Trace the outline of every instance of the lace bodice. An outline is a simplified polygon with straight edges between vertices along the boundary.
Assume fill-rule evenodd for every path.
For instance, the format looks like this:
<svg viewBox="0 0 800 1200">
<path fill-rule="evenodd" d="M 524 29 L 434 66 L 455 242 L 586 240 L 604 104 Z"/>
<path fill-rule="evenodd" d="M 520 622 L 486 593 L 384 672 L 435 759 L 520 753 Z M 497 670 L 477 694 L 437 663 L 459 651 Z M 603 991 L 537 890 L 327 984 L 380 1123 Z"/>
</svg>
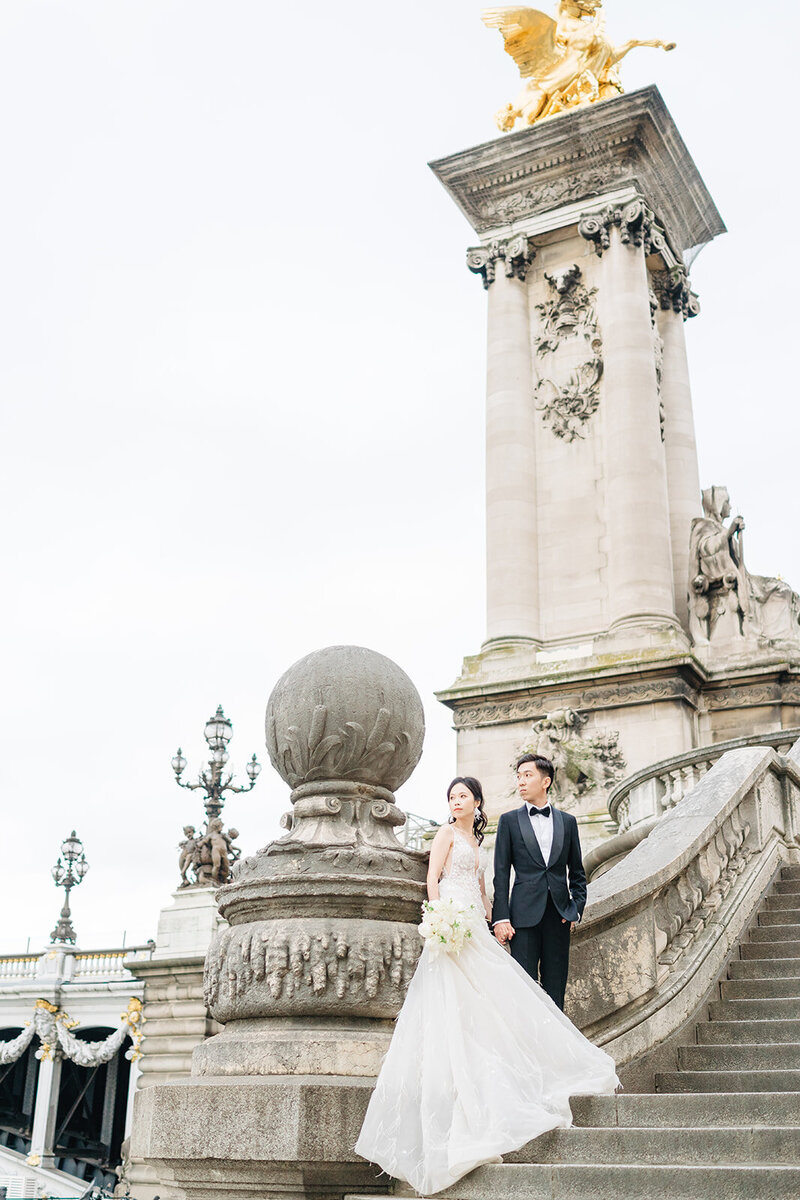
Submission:
<svg viewBox="0 0 800 1200">
<path fill-rule="evenodd" d="M 479 876 L 480 872 L 479 853 L 459 830 L 454 828 L 452 853 L 447 867 L 440 880 L 440 894 L 444 897 L 456 895 L 482 909 L 483 904 L 480 892 Z"/>
</svg>

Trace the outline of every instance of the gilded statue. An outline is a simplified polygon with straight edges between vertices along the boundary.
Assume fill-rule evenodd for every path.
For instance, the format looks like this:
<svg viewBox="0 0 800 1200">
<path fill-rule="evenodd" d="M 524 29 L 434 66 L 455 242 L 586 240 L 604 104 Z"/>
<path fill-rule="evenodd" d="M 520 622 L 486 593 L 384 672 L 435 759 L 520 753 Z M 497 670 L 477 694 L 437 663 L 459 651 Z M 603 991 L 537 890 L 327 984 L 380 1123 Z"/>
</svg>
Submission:
<svg viewBox="0 0 800 1200">
<path fill-rule="evenodd" d="M 635 47 L 651 47 L 672 50 L 676 44 L 655 40 L 629 40 L 617 48 L 608 40 L 601 0 L 559 0 L 555 20 L 536 9 L 521 7 L 495 7 L 482 10 L 482 20 L 487 26 L 501 30 L 506 50 L 515 61 L 526 84 L 514 103 L 509 103 L 496 114 L 496 123 L 502 131 L 511 131 L 518 120 L 528 125 L 577 106 L 589 104 L 621 94 L 623 90 L 617 68 L 622 59 Z"/>
</svg>

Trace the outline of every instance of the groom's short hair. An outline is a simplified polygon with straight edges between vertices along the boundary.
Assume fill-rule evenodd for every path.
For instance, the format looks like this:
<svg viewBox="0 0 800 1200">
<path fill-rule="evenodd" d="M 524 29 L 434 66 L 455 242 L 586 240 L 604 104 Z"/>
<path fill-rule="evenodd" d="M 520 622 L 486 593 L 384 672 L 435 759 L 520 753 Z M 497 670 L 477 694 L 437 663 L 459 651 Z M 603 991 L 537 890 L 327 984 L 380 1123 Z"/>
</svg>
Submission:
<svg viewBox="0 0 800 1200">
<path fill-rule="evenodd" d="M 552 784 L 555 773 L 555 767 L 551 760 L 544 756 L 531 753 L 526 753 L 517 760 L 515 769 L 517 772 L 524 763 L 532 763 L 543 775 L 548 776 Z"/>
</svg>

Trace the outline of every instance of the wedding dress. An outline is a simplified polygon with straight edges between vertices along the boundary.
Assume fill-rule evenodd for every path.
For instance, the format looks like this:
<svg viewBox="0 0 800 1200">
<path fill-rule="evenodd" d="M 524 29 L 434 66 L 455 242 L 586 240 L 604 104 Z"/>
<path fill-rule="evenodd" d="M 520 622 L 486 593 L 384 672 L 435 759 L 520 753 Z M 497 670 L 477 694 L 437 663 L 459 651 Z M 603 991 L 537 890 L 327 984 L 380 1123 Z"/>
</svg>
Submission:
<svg viewBox="0 0 800 1200">
<path fill-rule="evenodd" d="M 357 1154 L 379 1165 L 387 1174 L 410 1183 L 422 1197 L 444 1189 L 477 1166 L 519 1148 L 549 1129 L 571 1125 L 571 1094 L 613 1094 L 618 1084 L 613 1059 L 587 1040 L 482 924 L 458 955 L 431 952 L 426 944 L 410 985 L 355 1148 Z M 440 895 L 483 910 L 475 848 L 455 828 L 450 867 L 440 880 Z"/>
</svg>

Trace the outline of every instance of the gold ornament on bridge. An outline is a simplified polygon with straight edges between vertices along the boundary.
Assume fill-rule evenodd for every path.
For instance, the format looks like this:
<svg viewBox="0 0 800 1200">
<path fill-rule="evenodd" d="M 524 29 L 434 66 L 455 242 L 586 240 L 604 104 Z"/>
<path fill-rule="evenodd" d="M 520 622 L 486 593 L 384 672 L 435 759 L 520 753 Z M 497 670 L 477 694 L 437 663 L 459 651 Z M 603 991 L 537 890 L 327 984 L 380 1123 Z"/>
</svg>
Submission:
<svg viewBox="0 0 800 1200">
<path fill-rule="evenodd" d="M 502 131 L 511 131 L 518 120 L 528 125 L 575 107 L 610 98 L 623 92 L 617 67 L 622 58 L 634 47 L 650 47 L 673 50 L 675 42 L 629 40 L 616 49 L 607 38 L 601 0 L 559 0 L 555 20 L 536 9 L 521 7 L 495 7 L 482 10 L 482 20 L 487 26 L 501 30 L 506 50 L 515 61 L 526 84 L 519 96 L 496 114 L 496 123 Z"/>
</svg>

